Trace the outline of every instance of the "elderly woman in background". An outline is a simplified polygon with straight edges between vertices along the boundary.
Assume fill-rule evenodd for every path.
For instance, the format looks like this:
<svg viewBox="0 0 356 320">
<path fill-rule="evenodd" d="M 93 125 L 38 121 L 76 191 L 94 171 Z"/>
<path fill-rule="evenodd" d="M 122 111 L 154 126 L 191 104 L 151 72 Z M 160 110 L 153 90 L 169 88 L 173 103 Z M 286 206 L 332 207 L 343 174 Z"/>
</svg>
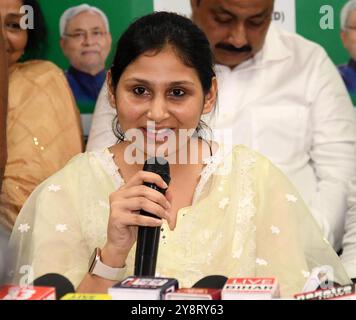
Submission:
<svg viewBox="0 0 356 320">
<path fill-rule="evenodd" d="M 39 50 L 45 43 L 46 30 L 44 20 L 37 1 L 33 0 L 0 0 L 0 10 L 9 70 L 9 87 L 7 123 L 7 159 L 0 197 L 0 223 L 10 231 L 23 204 L 34 188 L 44 180 L 64 166 L 69 159 L 82 151 L 82 135 L 78 111 L 64 74 L 59 68 L 47 61 L 33 60 L 38 57 Z M 24 15 L 20 10 L 23 5 L 31 6 L 34 13 L 34 29 L 23 28 Z M 23 55 L 32 59 L 21 64 L 19 61 Z"/>
</svg>

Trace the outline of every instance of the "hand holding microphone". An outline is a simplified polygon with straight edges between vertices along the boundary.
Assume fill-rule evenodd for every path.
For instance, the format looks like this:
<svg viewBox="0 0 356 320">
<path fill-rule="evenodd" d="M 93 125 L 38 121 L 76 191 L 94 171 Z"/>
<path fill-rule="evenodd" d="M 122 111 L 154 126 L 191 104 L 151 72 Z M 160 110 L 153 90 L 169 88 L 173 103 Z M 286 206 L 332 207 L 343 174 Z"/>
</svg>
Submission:
<svg viewBox="0 0 356 320">
<path fill-rule="evenodd" d="M 166 196 L 160 192 L 143 184 L 154 184 L 159 188 L 164 190 L 168 188 L 167 184 L 160 175 L 152 172 L 143 171 L 139 171 L 124 185 L 115 192 L 110 195 L 110 214 L 107 233 L 107 241 L 102 251 L 102 257 L 105 262 L 117 267 L 124 263 L 129 252 L 136 241 L 138 226 L 147 227 L 160 227 L 164 218 L 167 222 L 172 230 L 175 223 L 174 219 L 169 212 L 171 205 L 169 200 L 172 199 L 167 191 Z M 140 214 L 141 210 L 148 212 L 155 216 L 148 216 Z"/>
</svg>

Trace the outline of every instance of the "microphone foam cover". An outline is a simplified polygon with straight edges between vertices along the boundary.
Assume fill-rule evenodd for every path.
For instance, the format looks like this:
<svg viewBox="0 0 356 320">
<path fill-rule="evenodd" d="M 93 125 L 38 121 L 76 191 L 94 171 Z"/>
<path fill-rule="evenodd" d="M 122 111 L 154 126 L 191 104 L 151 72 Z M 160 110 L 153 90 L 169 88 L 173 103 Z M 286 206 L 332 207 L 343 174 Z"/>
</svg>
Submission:
<svg viewBox="0 0 356 320">
<path fill-rule="evenodd" d="M 221 289 L 223 288 L 225 284 L 228 279 L 227 277 L 219 275 L 211 275 L 203 278 L 194 284 L 192 288 L 204 288 Z"/>
<path fill-rule="evenodd" d="M 75 289 L 72 283 L 65 277 L 59 274 L 54 273 L 50 273 L 42 276 L 34 280 L 33 285 L 35 286 L 50 287 L 54 287 L 56 291 L 56 299 L 58 300 L 66 294 L 75 292 Z"/>
</svg>

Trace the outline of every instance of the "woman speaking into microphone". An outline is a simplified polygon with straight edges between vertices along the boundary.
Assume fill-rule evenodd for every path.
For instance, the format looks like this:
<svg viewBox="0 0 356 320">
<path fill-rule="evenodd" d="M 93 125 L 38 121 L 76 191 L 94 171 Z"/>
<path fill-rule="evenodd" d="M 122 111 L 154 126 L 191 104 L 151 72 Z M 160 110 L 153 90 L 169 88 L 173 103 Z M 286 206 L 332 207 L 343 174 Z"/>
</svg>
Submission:
<svg viewBox="0 0 356 320">
<path fill-rule="evenodd" d="M 243 146 L 220 145 L 208 139 L 201 117 L 214 111 L 217 94 L 217 85 L 209 43 L 203 33 L 188 19 L 173 13 L 159 12 L 142 17 L 130 25 L 120 39 L 108 78 L 109 100 L 118 113 L 114 127 L 119 142 L 110 148 L 78 155 L 63 169 L 48 179 L 35 190 L 21 211 L 11 238 L 11 244 L 15 253 L 15 280 L 20 276 L 18 272 L 22 265 L 32 265 L 36 277 L 52 272 L 61 274 L 70 279 L 78 292 L 105 292 L 117 282 L 134 273 L 134 263 L 138 227 L 160 227 L 160 240 L 155 275 L 177 278 L 182 287 L 189 287 L 205 275 L 222 274 L 228 277 L 258 277 L 275 276 L 279 281 L 283 298 L 302 291 L 308 273 L 316 266 L 327 264 L 333 268 L 336 283 L 347 284 L 349 280 L 336 254 L 326 241 L 301 198 L 291 183 L 268 159 Z M 164 157 L 170 164 L 170 186 L 157 173 L 142 171 L 143 163 L 154 156 Z M 165 194 L 148 187 L 145 183 L 166 190 Z M 151 213 L 152 216 L 140 215 L 141 210 Z"/>
</svg>

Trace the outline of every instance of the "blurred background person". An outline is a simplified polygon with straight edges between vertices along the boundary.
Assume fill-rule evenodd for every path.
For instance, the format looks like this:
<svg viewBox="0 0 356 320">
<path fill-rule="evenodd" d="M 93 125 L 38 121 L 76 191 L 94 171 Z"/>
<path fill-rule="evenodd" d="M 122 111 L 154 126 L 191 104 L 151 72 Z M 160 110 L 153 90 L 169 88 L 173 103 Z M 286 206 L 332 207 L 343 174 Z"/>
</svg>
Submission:
<svg viewBox="0 0 356 320">
<path fill-rule="evenodd" d="M 345 223 L 345 233 L 343 239 L 343 251 L 341 257 L 344 266 L 349 276 L 355 284 L 356 282 L 356 175 L 354 175 L 349 184 L 348 206 L 348 210 L 346 214 Z"/>
<path fill-rule="evenodd" d="M 298 189 L 327 238 L 337 252 L 341 249 L 347 200 L 347 181 L 355 174 L 356 156 L 354 151 L 356 139 L 356 125 L 352 103 L 337 69 L 321 46 L 296 34 L 285 31 L 271 23 L 275 0 L 191 0 L 192 19 L 206 33 L 214 54 L 219 88 L 218 106 L 220 111 L 204 119 L 211 128 L 221 130 L 232 129 L 233 144 L 244 144 L 266 156 L 284 172 Z M 105 88 L 103 88 L 101 99 L 98 100 L 88 141 L 87 150 L 93 150 L 108 146 L 116 141 L 112 129 L 115 112 L 109 105 Z"/>
<path fill-rule="evenodd" d="M 65 73 L 78 105 L 81 109 L 85 109 L 92 112 L 98 96 L 106 77 L 105 63 L 110 51 L 112 40 L 109 28 L 109 23 L 105 13 L 98 8 L 83 4 L 68 9 L 63 13 L 60 19 L 60 34 L 61 38 L 60 43 L 63 52 L 70 63 L 70 67 Z"/>
<path fill-rule="evenodd" d="M 275 0 L 191 0 L 193 19 L 206 33 L 212 46 L 216 62 L 220 91 L 220 114 L 208 120 L 214 128 L 221 129 L 228 127 L 232 128 L 234 143 L 246 144 L 269 158 L 289 177 L 303 197 L 323 231 L 326 238 L 337 252 L 341 250 L 347 201 L 347 184 L 349 177 L 355 174 L 356 156 L 355 152 L 356 134 L 356 125 L 352 103 L 337 69 L 325 51 L 321 46 L 294 33 L 290 33 L 271 23 Z"/>
<path fill-rule="evenodd" d="M 0 17 L 0 189 L 1 191 L 2 180 L 6 162 L 7 155 L 6 140 L 6 126 L 7 104 L 8 78 L 7 62 L 6 57 L 5 44 L 3 36 L 1 14 Z M 0 224 L 0 286 L 2 285 L 5 278 L 6 264 L 5 265 L 6 258 L 6 254 L 7 242 L 9 235 L 9 233 L 3 230 L 2 226 Z"/>
<path fill-rule="evenodd" d="M 352 0 L 347 2 L 342 9 L 340 18 L 341 24 L 341 34 L 340 32 L 342 42 L 345 48 L 350 54 L 350 59 L 348 63 L 344 65 L 339 66 L 339 70 L 350 94 L 355 95 L 356 93 L 356 0 Z"/>
<path fill-rule="evenodd" d="M 3 37 L 2 25 L 1 14 L 0 16 L 0 191 L 1 189 L 2 181 L 6 163 L 7 156 L 6 137 L 6 127 L 7 107 L 8 85 L 8 75 L 6 55 L 4 38 Z"/>
<path fill-rule="evenodd" d="M 8 247 L 9 232 L 4 227 L 0 225 L 0 287 L 4 284 L 8 267 L 9 260 L 10 260 L 8 252 L 9 252 Z"/>
<path fill-rule="evenodd" d="M 9 71 L 9 85 L 7 127 L 7 150 L 8 154 L 0 199 L 0 222 L 7 230 L 11 230 L 19 211 L 32 190 L 46 178 L 64 166 L 69 159 L 82 151 L 82 137 L 78 111 L 63 71 L 50 62 L 38 60 L 30 60 L 23 63 L 18 63 L 22 56 L 30 56 L 34 58 L 40 54 L 39 50 L 45 42 L 46 31 L 44 17 L 36 0 L 0 0 L 0 12 L 7 56 Z M 23 5 L 32 6 L 34 17 L 29 16 L 28 19 L 34 18 L 34 29 L 21 28 L 24 16 L 20 10 Z"/>
</svg>

